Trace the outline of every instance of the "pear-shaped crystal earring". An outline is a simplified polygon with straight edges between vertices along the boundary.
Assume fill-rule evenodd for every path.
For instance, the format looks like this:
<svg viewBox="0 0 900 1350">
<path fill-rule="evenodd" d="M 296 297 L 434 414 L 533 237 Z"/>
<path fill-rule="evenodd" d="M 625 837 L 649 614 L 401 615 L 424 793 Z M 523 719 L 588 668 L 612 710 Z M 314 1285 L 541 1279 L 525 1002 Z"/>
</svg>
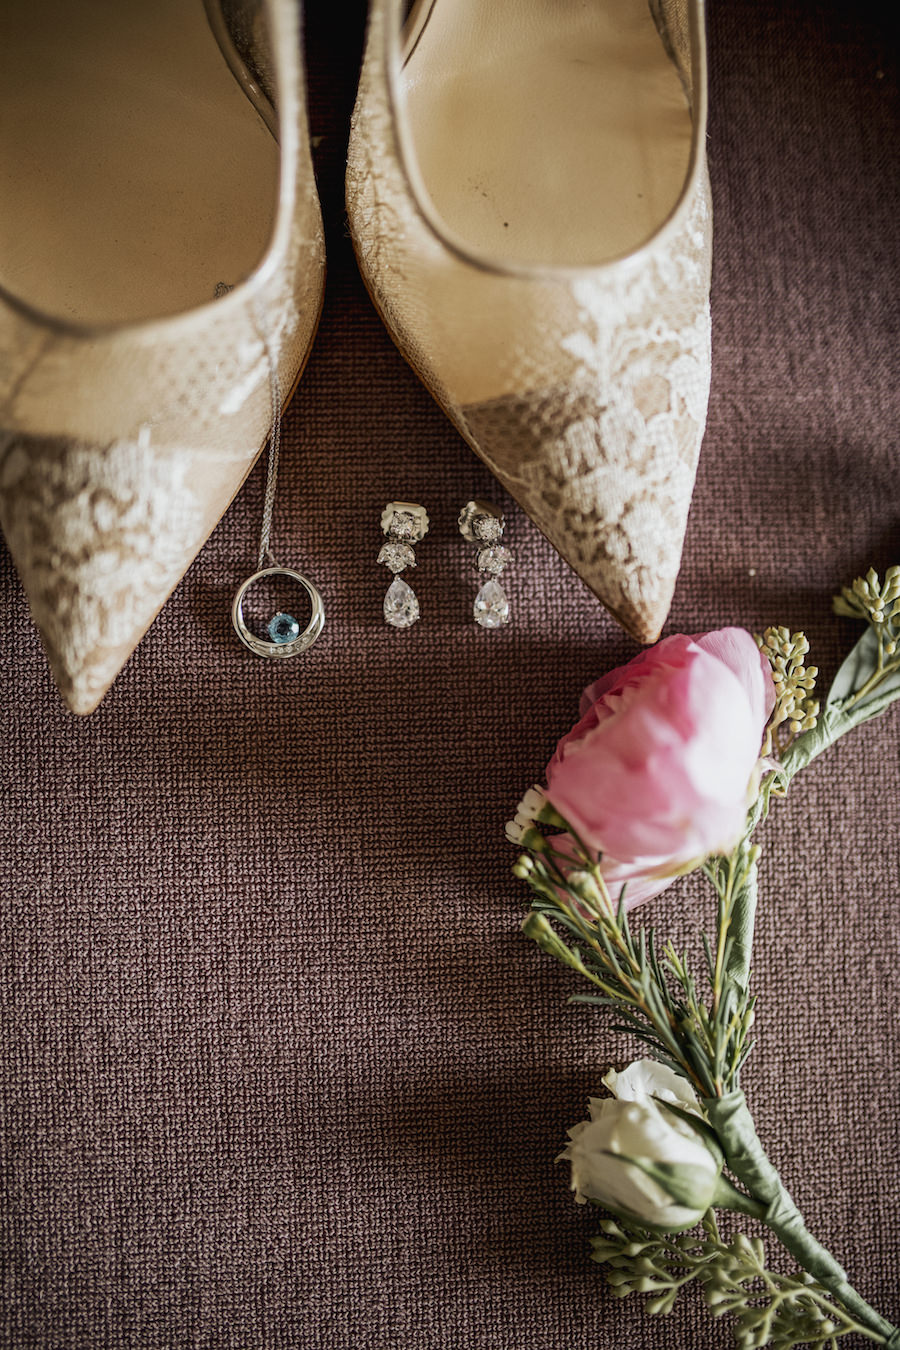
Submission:
<svg viewBox="0 0 900 1350">
<path fill-rule="evenodd" d="M 461 510 L 458 523 L 462 536 L 477 547 L 476 566 L 480 574 L 488 574 L 475 598 L 473 610 L 475 621 L 482 627 L 491 629 L 501 627 L 509 622 L 509 601 L 498 578 L 511 559 L 511 552 L 500 542 L 505 528 L 505 518 L 501 511 L 489 503 L 479 500 L 470 500 Z"/>
<path fill-rule="evenodd" d="M 383 611 L 385 622 L 393 628 L 410 628 L 420 617 L 419 601 L 412 588 L 399 574 L 405 570 L 417 566 L 413 545 L 424 537 L 429 527 L 429 518 L 424 508 L 418 504 L 403 502 L 391 502 L 386 505 L 381 518 L 382 529 L 387 538 L 378 555 L 377 561 L 383 564 L 395 575 L 384 598 Z"/>
</svg>

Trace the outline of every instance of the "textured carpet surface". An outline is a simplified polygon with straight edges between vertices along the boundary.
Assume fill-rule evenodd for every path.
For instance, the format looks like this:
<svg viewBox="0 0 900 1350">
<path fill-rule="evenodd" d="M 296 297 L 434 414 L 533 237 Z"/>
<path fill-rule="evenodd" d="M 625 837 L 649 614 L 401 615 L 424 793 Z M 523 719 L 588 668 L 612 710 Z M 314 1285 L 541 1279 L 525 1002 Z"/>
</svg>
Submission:
<svg viewBox="0 0 900 1350">
<path fill-rule="evenodd" d="M 365 16 L 358 0 L 336 22 L 324 1 L 308 14 L 311 107 L 329 244 L 329 286 L 320 336 L 286 423 L 275 533 L 279 553 L 316 577 L 327 599 L 328 629 L 310 657 L 284 667 L 257 661 L 233 639 L 229 596 L 253 563 L 263 487 L 259 467 L 97 713 L 84 721 L 67 715 L 55 693 L 8 554 L 0 552 L 0 891 L 2 902 L 3 1345 L 19 1348 L 471 1350 L 713 1350 L 731 1339 L 689 1293 L 664 1324 L 647 1318 L 639 1299 L 613 1300 L 586 1250 L 596 1220 L 573 1204 L 555 1155 L 607 1066 L 634 1051 L 602 1014 L 566 1003 L 575 981 L 517 933 L 527 897 L 512 875 L 502 824 L 575 716 L 583 684 L 636 651 L 457 437 L 393 347 L 360 285 L 345 230 L 340 182 Z M 829 611 L 832 589 L 869 567 L 900 561 L 897 430 L 898 227 L 896 50 L 875 6 L 732 0 L 710 12 L 710 165 L 715 199 L 714 366 L 709 425 L 669 632 L 777 622 L 806 630 L 826 680 L 857 633 Z M 898 1038 L 900 1022 L 900 715 L 896 712 L 815 762 L 766 824 L 755 982 L 758 1040 L 743 1080 L 765 1142 L 810 1222 L 884 1314 L 900 1321 Z M 487 634 L 470 622 L 473 578 L 455 515 L 470 495 L 491 496 L 508 509 L 513 623 Z M 382 625 L 379 511 L 392 496 L 425 503 L 434 521 L 415 573 L 423 620 L 406 634 Z M 680 947 L 713 915 L 703 884 L 689 877 L 644 911 Z"/>
</svg>

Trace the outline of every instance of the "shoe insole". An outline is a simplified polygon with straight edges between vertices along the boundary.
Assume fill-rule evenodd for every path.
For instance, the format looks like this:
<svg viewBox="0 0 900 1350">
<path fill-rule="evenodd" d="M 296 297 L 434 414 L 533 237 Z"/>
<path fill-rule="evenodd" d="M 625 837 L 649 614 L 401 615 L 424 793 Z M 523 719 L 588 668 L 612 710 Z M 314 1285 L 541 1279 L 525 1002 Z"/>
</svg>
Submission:
<svg viewBox="0 0 900 1350">
<path fill-rule="evenodd" d="M 435 0 L 422 27 L 422 13 L 402 74 L 413 149 L 425 188 L 443 224 L 473 251 L 510 261 L 574 266 L 600 263 L 629 252 L 652 235 L 672 211 L 684 188 L 691 150 L 692 123 L 685 91 L 651 16 L 647 0 Z"/>
<path fill-rule="evenodd" d="M 4 0 L 0 9 L 0 283 L 20 299 L 53 315 L 88 323 L 130 321 L 173 314 L 214 299 L 219 282 L 231 287 L 254 270 L 266 251 L 273 229 L 278 193 L 279 149 L 229 69 L 210 30 L 201 0 Z"/>
</svg>

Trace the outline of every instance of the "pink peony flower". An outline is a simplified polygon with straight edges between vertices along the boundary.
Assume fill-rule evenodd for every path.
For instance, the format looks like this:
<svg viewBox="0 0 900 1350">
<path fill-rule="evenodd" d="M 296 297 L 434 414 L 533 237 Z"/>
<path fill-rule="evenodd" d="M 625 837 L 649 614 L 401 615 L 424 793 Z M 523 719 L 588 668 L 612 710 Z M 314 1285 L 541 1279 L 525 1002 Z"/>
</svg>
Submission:
<svg viewBox="0 0 900 1350">
<path fill-rule="evenodd" d="M 761 742 L 776 696 L 769 665 L 746 630 L 728 628 L 695 637 L 670 636 L 590 686 L 582 698 L 580 722 L 561 740 L 547 770 L 546 797 L 588 846 L 603 854 L 602 869 L 614 901 L 625 883 L 628 908 L 659 894 L 676 876 L 696 868 L 711 854 L 730 851 L 739 837 L 758 785 Z M 568 841 L 555 839 L 555 844 L 570 852 Z"/>
</svg>

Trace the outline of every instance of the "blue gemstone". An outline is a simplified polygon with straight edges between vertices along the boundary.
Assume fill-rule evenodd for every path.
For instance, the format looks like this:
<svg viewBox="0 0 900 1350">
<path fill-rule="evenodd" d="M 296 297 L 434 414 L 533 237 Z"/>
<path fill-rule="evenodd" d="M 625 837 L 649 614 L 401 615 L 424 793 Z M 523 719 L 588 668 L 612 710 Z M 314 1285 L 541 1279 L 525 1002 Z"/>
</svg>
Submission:
<svg viewBox="0 0 900 1350">
<path fill-rule="evenodd" d="M 267 630 L 273 642 L 280 645 L 290 643 L 300 635 L 300 625 L 291 615 L 282 612 L 274 616 L 269 622 Z"/>
</svg>

